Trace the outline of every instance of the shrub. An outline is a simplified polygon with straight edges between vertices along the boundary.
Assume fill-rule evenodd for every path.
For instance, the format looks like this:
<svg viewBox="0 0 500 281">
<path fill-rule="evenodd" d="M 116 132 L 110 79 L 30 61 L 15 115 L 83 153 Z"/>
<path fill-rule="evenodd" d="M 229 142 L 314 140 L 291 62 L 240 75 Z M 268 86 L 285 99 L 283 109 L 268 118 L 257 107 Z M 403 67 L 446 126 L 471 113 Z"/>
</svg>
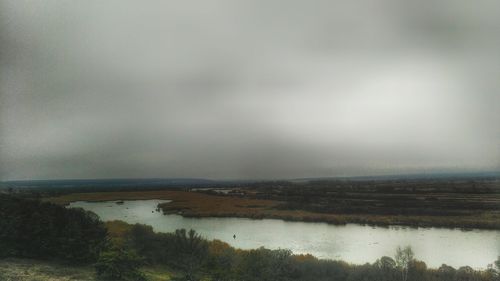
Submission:
<svg viewBox="0 0 500 281">
<path fill-rule="evenodd" d="M 57 258 L 71 262 L 94 262 L 107 242 L 107 231 L 104 225 L 95 214 L 81 209 L 70 209 L 54 204 L 4 195 L 0 195 L 0 255 L 9 256 L 35 258 Z"/>
<path fill-rule="evenodd" d="M 95 265 L 96 272 L 98 277 L 105 280 L 128 281 L 135 281 L 146 280 L 144 276 L 139 271 L 139 267 L 143 264 L 143 259 L 137 255 L 134 251 L 130 251 L 121 249 L 110 249 L 101 253 L 97 262 Z"/>
</svg>

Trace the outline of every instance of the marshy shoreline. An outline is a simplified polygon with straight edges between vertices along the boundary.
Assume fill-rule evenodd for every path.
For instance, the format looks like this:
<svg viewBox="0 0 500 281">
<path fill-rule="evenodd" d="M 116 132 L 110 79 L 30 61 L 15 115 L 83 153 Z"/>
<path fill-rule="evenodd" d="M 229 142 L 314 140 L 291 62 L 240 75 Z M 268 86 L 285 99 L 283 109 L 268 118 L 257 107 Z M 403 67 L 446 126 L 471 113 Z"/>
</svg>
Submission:
<svg viewBox="0 0 500 281">
<path fill-rule="evenodd" d="M 496 206 L 500 206 L 500 194 L 495 192 L 489 193 L 482 192 L 475 194 L 460 192 L 440 192 L 430 191 L 424 194 L 413 191 L 416 195 L 412 197 L 405 193 L 370 191 L 365 191 L 346 195 L 342 193 L 322 196 L 322 198 L 334 197 L 337 201 L 341 200 L 348 201 L 341 196 L 348 197 L 352 205 L 347 207 L 328 201 L 323 205 L 318 204 L 310 205 L 290 199 L 291 195 L 283 196 L 281 190 L 270 188 L 263 194 L 260 189 L 250 188 L 227 189 L 231 192 L 217 193 L 210 189 L 200 189 L 195 191 L 183 190 L 123 191 L 116 191 L 72 193 L 42 199 L 57 204 L 65 205 L 77 201 L 87 201 L 91 202 L 133 200 L 170 200 L 170 202 L 157 205 L 164 214 L 176 214 L 186 217 L 202 218 L 206 217 L 264 219 L 278 219 L 288 221 L 313 222 L 320 222 L 338 225 L 343 225 L 351 223 L 357 224 L 386 227 L 390 226 L 413 227 L 419 227 L 456 228 L 465 230 L 478 229 L 487 229 L 496 230 L 500 229 L 500 212 Z M 418 204 L 425 204 L 421 214 L 407 212 L 413 202 L 408 203 L 408 208 L 387 206 L 382 209 L 380 205 L 390 203 L 397 194 L 399 201 L 403 195 L 411 200 L 415 197 Z M 472 208 L 456 211 L 451 204 L 447 203 L 456 201 L 460 196 L 460 204 L 466 201 L 473 202 L 481 208 Z M 380 200 L 375 208 L 353 209 L 357 201 L 365 203 L 368 196 L 371 201 Z M 336 209 L 327 209 L 323 206 L 330 208 L 339 205 Z M 311 193 L 317 189 L 309 188 Z M 424 212 L 432 209 L 432 213 Z"/>
</svg>

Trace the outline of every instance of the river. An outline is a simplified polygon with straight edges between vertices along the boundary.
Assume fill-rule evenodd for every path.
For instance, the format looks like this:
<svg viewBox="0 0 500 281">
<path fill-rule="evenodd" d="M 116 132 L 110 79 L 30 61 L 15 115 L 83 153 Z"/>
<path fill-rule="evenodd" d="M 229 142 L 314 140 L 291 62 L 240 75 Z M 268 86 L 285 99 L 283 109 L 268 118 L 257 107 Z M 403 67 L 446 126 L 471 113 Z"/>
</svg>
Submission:
<svg viewBox="0 0 500 281">
<path fill-rule="evenodd" d="M 500 256 L 500 231 L 490 230 L 475 230 L 465 231 L 456 229 L 436 228 L 382 227 L 377 227 L 349 224 L 340 226 L 323 223 L 299 222 L 289 222 L 273 219 L 256 220 L 240 218 L 185 218 L 179 215 L 164 215 L 156 210 L 157 205 L 169 200 L 131 200 L 118 205 L 116 201 L 98 202 L 86 202 L 80 201 L 71 203 L 69 207 L 79 207 L 94 212 L 104 221 L 114 220 L 151 225 L 155 231 L 164 232 L 171 232 L 179 228 L 194 229 L 204 237 L 208 239 L 218 239 L 226 242 L 237 248 L 248 249 L 263 247 L 274 249 L 282 248 L 291 249 L 295 254 L 308 253 L 320 258 L 338 259 L 353 263 L 360 264 L 374 261 L 382 256 L 393 256 L 397 247 L 410 245 L 414 251 L 416 258 L 423 261 L 430 267 L 439 267 L 442 263 L 455 267 L 468 265 L 474 268 L 485 268 Z"/>
</svg>

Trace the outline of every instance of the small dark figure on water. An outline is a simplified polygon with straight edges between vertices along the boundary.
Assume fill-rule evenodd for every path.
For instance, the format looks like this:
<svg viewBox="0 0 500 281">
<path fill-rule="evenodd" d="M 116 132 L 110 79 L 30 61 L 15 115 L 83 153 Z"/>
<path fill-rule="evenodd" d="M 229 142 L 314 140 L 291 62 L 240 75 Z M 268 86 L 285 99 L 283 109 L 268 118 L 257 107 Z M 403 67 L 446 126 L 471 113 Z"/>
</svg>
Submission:
<svg viewBox="0 0 500 281">
<path fill-rule="evenodd" d="M 234 239 L 236 239 L 236 235 L 234 233 L 233 238 Z"/>
</svg>

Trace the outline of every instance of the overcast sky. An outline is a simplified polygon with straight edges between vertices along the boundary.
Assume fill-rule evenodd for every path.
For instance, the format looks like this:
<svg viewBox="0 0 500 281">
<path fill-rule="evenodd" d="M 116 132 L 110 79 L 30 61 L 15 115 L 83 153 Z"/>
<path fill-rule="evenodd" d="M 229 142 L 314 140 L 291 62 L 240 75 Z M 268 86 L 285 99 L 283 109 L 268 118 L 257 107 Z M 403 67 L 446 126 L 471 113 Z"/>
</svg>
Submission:
<svg viewBox="0 0 500 281">
<path fill-rule="evenodd" d="M 491 171 L 500 169 L 500 0 L 400 1 L 271 1 L 155 1 L 0 1 L 0 179 L 109 178 L 134 177 L 197 177 L 223 179 L 370 175 L 408 173 Z"/>
</svg>

